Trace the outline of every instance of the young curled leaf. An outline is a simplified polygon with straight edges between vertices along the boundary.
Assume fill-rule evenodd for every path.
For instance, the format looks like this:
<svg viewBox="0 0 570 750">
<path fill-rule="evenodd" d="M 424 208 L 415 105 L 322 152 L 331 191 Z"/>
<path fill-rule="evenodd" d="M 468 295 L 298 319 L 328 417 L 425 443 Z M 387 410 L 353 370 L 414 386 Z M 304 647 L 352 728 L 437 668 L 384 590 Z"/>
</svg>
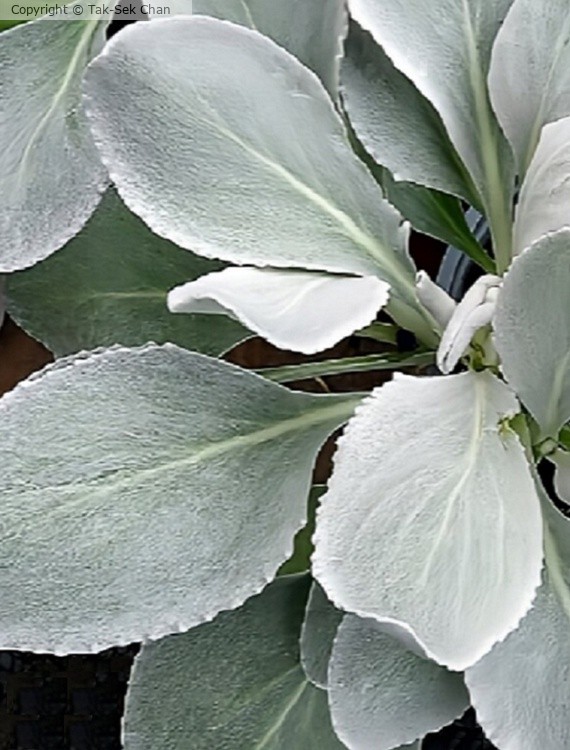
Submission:
<svg viewBox="0 0 570 750">
<path fill-rule="evenodd" d="M 174 288 L 168 295 L 168 306 L 172 313 L 195 313 L 228 314 L 276 346 L 285 349 L 311 354 L 329 348 L 348 335 L 372 322 L 378 311 L 388 302 L 389 286 L 376 277 L 350 277 L 323 273 L 242 267 L 231 267 Z"/>
<path fill-rule="evenodd" d="M 444 329 L 448 325 L 456 309 L 458 303 L 439 286 L 433 282 L 425 271 L 419 271 L 416 277 L 416 284 L 417 294 L 420 301 L 432 315 L 439 325 Z"/>
<path fill-rule="evenodd" d="M 459 360 L 464 354 L 476 332 L 492 322 L 497 302 L 499 289 L 502 282 L 501 278 L 494 275 L 488 274 L 479 278 L 465 294 L 462 300 L 457 306 L 447 325 L 440 343 L 437 355 L 437 363 L 440 370 L 445 374 L 452 372 Z"/>
</svg>

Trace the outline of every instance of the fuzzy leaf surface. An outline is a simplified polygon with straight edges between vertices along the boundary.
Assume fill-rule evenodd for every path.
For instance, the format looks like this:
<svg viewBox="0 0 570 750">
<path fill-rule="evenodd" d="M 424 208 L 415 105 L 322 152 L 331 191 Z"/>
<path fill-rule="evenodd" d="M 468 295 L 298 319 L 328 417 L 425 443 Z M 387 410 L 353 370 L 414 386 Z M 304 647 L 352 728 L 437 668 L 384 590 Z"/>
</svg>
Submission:
<svg viewBox="0 0 570 750">
<path fill-rule="evenodd" d="M 407 649 L 396 639 L 382 631 L 376 622 L 346 614 L 339 628 L 334 642 L 329 669 L 329 699 L 333 724 L 338 735 L 350 750 L 391 750 L 419 739 L 429 732 L 436 731 L 462 714 L 469 705 L 469 699 L 461 675 L 449 671 Z"/>
<path fill-rule="evenodd" d="M 9 272 L 30 266 L 56 251 L 80 230 L 96 207 L 108 179 L 86 122 L 81 102 L 81 83 L 85 67 L 103 46 L 107 22 L 55 20 L 47 17 L 16 26 L 0 35 L 0 133 L 4 146 L 0 153 L 0 272 Z"/>
<path fill-rule="evenodd" d="M 518 403 L 506 386 L 489 373 L 470 373 L 432 378 L 397 375 L 392 382 L 373 392 L 359 407 L 338 444 L 333 474 L 318 512 L 312 572 L 338 608 L 385 623 L 391 623 L 411 635 L 427 655 L 451 669 L 461 670 L 476 661 L 516 626 L 530 606 L 539 583 L 542 553 L 542 527 L 539 503 L 524 451 L 513 431 L 499 426 L 500 420 L 519 411 Z"/>
<path fill-rule="evenodd" d="M 64 653 L 101 650 L 114 645 L 156 638 L 193 627 L 261 591 L 292 552 L 294 535 L 306 522 L 306 500 L 316 455 L 325 438 L 349 417 L 358 399 L 353 396 L 318 396 L 293 392 L 234 366 L 170 345 L 149 345 L 138 350 L 119 348 L 63 359 L 17 387 L 0 400 L 0 456 L 3 469 L 0 487 L 4 504 L 0 526 L 0 648 Z M 276 482 L 268 495 L 266 478 Z"/>
<path fill-rule="evenodd" d="M 135 663 L 127 697 L 123 739 L 125 750 L 206 750 L 217 747 L 226 750 L 290 750 L 296 748 L 310 750 L 340 750 L 344 747 L 336 737 L 331 726 L 326 694 L 308 682 L 299 663 L 299 636 L 310 580 L 309 576 L 286 576 L 271 584 L 260 594 L 250 599 L 240 609 L 222 613 L 212 622 L 200 626 L 185 634 L 173 636 L 143 647 Z"/>
<path fill-rule="evenodd" d="M 159 344 L 169 342 L 213 356 L 219 355 L 250 334 L 239 323 L 225 316 L 208 316 L 196 314 L 181 319 L 167 310 L 167 293 L 172 286 L 220 269 L 222 264 L 196 256 L 151 233 L 141 220 L 128 210 L 114 191 L 109 190 L 82 231 L 56 254 L 30 269 L 12 274 L 7 279 L 8 311 L 18 324 L 58 356 L 115 344 L 135 346 L 151 341 Z"/>
<path fill-rule="evenodd" d="M 545 435 L 555 436 L 560 428 L 570 417 L 570 228 L 545 237 L 537 242 L 514 261 L 504 280 L 494 320 L 495 342 L 501 358 L 503 372 L 508 382 L 543 430 Z"/>
</svg>

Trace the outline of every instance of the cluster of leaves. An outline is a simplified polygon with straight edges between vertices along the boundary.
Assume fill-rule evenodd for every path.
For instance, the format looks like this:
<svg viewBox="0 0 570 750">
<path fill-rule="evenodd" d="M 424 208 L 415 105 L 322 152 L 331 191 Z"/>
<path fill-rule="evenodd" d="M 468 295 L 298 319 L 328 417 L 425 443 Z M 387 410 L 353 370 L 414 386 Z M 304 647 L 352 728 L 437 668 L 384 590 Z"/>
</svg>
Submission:
<svg viewBox="0 0 570 750">
<path fill-rule="evenodd" d="M 319 0 L 193 0 L 194 16 L 182 15 L 134 23 L 106 42 L 107 21 L 38 19 L 0 34 L 0 130 L 6 147 L 0 156 L 0 263 L 10 315 L 54 352 L 56 361 L 0 399 L 0 648 L 69 653 L 145 641 L 130 684 L 124 728 L 125 750 L 188 748 L 389 750 L 416 742 L 474 705 L 483 728 L 501 750 L 557 750 L 570 744 L 567 720 L 570 614 L 570 526 L 542 489 L 535 465 L 546 456 L 556 463 L 558 495 L 569 498 L 570 330 L 570 10 L 566 0 L 348 0 Z M 315 395 L 288 390 L 276 382 L 341 370 L 394 367 L 397 355 L 250 373 L 217 357 L 253 331 L 283 348 L 318 353 L 356 330 L 394 341 L 394 327 L 373 324 L 380 307 L 421 343 L 408 362 L 438 362 L 446 377 L 399 376 L 370 394 Z M 458 305 L 416 270 L 408 252 L 409 225 L 461 248 L 486 272 Z M 307 534 L 290 562 L 295 534 L 306 525 L 314 459 L 327 436 L 348 421 L 317 517 L 312 560 L 306 558 Z M 488 255 L 471 233 L 462 213 L 467 202 L 489 221 L 493 252 Z"/>
</svg>

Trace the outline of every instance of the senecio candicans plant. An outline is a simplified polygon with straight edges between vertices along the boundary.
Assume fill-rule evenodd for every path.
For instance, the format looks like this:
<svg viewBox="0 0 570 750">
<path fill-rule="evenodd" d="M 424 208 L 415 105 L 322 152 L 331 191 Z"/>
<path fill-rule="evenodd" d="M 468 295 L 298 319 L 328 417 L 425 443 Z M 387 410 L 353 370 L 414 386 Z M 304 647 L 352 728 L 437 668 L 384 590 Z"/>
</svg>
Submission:
<svg viewBox="0 0 570 750">
<path fill-rule="evenodd" d="M 348 0 L 268 0 L 194 0 L 193 16 L 173 2 L 172 17 L 135 22 L 105 42 L 108 20 L 38 19 L 0 34 L 0 260 L 8 312 L 55 353 L 56 361 L 0 399 L 0 648 L 66 654 L 143 640 L 128 692 L 122 739 L 127 750 L 330 750 L 387 750 L 413 743 L 459 716 L 471 702 L 488 737 L 502 750 L 559 750 L 570 747 L 570 522 L 558 509 L 570 496 L 570 12 L 567 0 Z M 253 332 L 284 349 L 316 354 L 355 331 L 393 342 L 398 328 L 414 332 L 417 351 L 251 372 L 221 361 L 219 355 Z M 408 251 L 409 225 L 461 248 L 484 272 L 458 304 L 415 267 Z M 371 393 L 309 395 L 278 383 L 335 372 L 427 364 L 436 359 L 443 376 L 398 375 Z M 326 438 L 346 422 L 327 489 L 320 498 L 310 562 L 305 528 L 293 560 L 294 539 L 323 488 L 310 486 L 316 455 Z M 487 251 L 469 231 L 463 211 L 467 203 L 485 215 L 492 238 Z M 543 490 L 536 466 L 545 459 L 556 466 L 556 492 Z M 394 323 L 373 323 L 382 308 Z"/>
</svg>

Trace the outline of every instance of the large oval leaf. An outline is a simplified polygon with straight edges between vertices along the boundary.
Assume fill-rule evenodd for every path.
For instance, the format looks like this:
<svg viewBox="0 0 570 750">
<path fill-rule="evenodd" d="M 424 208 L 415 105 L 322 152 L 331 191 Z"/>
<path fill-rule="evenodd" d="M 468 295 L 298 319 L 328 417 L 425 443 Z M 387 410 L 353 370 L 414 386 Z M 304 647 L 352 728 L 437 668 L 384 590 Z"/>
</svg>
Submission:
<svg viewBox="0 0 570 750">
<path fill-rule="evenodd" d="M 513 0 L 430 0 L 429 4 L 422 0 L 349 0 L 350 12 L 361 26 L 369 31 L 398 68 L 436 108 L 458 153 L 469 171 L 479 193 L 493 231 L 497 255 L 502 265 L 506 266 L 510 257 L 511 205 L 514 183 L 514 166 L 510 148 L 499 127 L 490 105 L 486 82 L 493 42 Z"/>
<path fill-rule="evenodd" d="M 181 319 L 167 310 L 167 293 L 172 286 L 220 269 L 222 264 L 207 260 L 181 249 L 151 233 L 141 220 L 128 211 L 114 191 L 110 189 L 82 231 L 55 255 L 34 267 L 8 276 L 9 312 L 16 322 L 58 356 L 117 343 L 132 347 L 151 341 L 158 343 L 170 342 L 211 355 L 219 355 L 247 336 L 247 330 L 226 316 L 192 315 Z"/>
<path fill-rule="evenodd" d="M 286 49 L 317 74 L 334 100 L 338 98 L 338 76 L 343 40 L 346 32 L 347 20 L 344 0 L 255 0 L 192 0 L 192 14 L 203 14 L 231 21 L 258 31 L 271 38 Z M 182 0 L 182 10 L 187 13 L 188 3 Z"/>
<path fill-rule="evenodd" d="M 85 65 L 102 48 L 107 22 L 56 20 L 47 17 L 12 28 L 0 35 L 0 133 L 4 147 L 0 153 L 0 271 L 8 272 L 31 265 L 58 249 L 79 231 L 96 207 L 107 180 L 106 175 L 86 123 L 80 99 L 80 88 Z"/>
<path fill-rule="evenodd" d="M 543 238 L 517 258 L 505 277 L 494 320 L 495 339 L 505 377 L 541 427 L 545 435 L 554 436 L 570 415 L 570 229 Z"/>
<path fill-rule="evenodd" d="M 360 406 L 338 445 L 332 478 L 318 514 L 312 570 L 332 601 L 341 608 L 383 622 L 395 623 L 413 635 L 428 656 L 458 671 L 473 663 L 516 626 L 529 607 L 539 582 L 542 553 L 542 529 L 539 504 L 522 446 L 508 428 L 499 429 L 499 422 L 519 409 L 509 389 L 492 375 L 468 372 L 457 376 L 426 378 L 402 376 L 378 390 Z"/>
<path fill-rule="evenodd" d="M 519 175 L 524 175 L 532 159 L 542 128 L 545 124 L 570 115 L 570 12 L 567 0 L 515 0 L 497 36 L 493 50 L 489 78 L 489 87 L 493 107 L 517 157 Z"/>
<path fill-rule="evenodd" d="M 393 173 L 396 180 L 413 182 L 459 196 L 471 202 L 477 202 L 477 191 L 450 141 L 440 117 L 434 107 L 419 91 L 410 80 L 399 71 L 369 33 L 352 22 L 345 45 L 345 56 L 342 62 L 341 79 L 343 98 L 350 120 L 360 141 L 376 162 L 385 166 Z"/>
<path fill-rule="evenodd" d="M 512 633 L 477 664 L 466 672 L 466 681 L 478 719 L 489 739 L 502 750 L 559 750 L 570 746 L 570 730 L 568 722 L 568 686 L 570 675 L 570 523 L 544 498 L 547 521 L 545 532 L 545 568 L 543 582 L 533 606 L 516 631 Z"/>
<path fill-rule="evenodd" d="M 148 24 L 135 24 L 114 37 L 88 71 L 86 83 L 90 121 L 103 157 L 125 203 L 159 234 L 201 255 L 257 266 L 294 267 L 378 276 L 393 285 L 393 293 L 417 311 L 413 282 L 413 267 L 406 250 L 406 230 L 398 213 L 383 200 L 380 189 L 349 147 L 342 121 L 316 77 L 280 47 L 254 31 L 206 17 L 168 19 Z"/>
<path fill-rule="evenodd" d="M 546 235 L 570 226 L 570 181 L 568 177 L 570 170 L 570 116 L 545 126 L 542 131 L 538 145 L 522 186 L 514 224 L 514 253 L 518 254 Z"/>
<path fill-rule="evenodd" d="M 201 626 L 183 635 L 177 635 L 143 647 L 136 661 L 128 692 L 124 728 L 124 750 L 211 750 L 218 747 L 227 750 L 339 750 L 343 747 L 331 728 L 326 693 L 308 684 L 299 662 L 298 640 L 310 579 L 305 576 L 292 576 L 279 579 L 236 611 L 220 614 L 213 622 Z"/>
<path fill-rule="evenodd" d="M 0 647 L 58 652 L 97 650 L 116 644 L 157 637 L 189 628 L 215 616 L 220 610 L 236 607 L 272 579 L 281 563 L 291 554 L 295 532 L 306 522 L 306 499 L 316 454 L 325 437 L 347 419 L 357 400 L 354 396 L 318 396 L 294 393 L 233 366 L 172 346 L 150 346 L 137 350 L 119 348 L 92 355 L 63 359 L 0 399 L 0 440 L 2 512 L 0 531 Z"/>
<path fill-rule="evenodd" d="M 329 700 L 334 728 L 340 738 L 350 750 L 389 750 L 421 738 L 429 732 L 438 730 L 462 714 L 469 705 L 469 699 L 461 675 L 447 670 L 409 651 L 397 640 L 380 630 L 378 623 L 347 614 L 340 625 L 334 642 L 329 669 Z"/>
</svg>

